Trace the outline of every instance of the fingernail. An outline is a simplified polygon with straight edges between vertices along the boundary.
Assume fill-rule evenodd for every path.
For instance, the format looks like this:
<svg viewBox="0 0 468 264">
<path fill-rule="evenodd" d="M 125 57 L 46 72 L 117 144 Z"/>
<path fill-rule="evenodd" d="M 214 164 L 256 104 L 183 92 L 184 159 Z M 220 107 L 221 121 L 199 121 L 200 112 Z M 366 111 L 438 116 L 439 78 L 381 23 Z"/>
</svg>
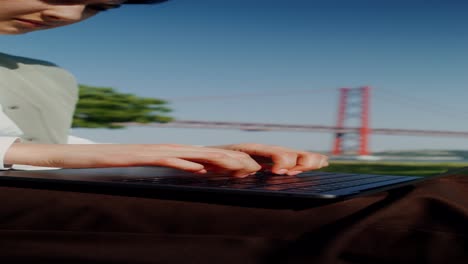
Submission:
<svg viewBox="0 0 468 264">
<path fill-rule="evenodd" d="M 286 169 L 282 169 L 278 171 L 278 174 L 285 174 L 289 171 Z"/>
<path fill-rule="evenodd" d="M 294 176 L 303 172 L 304 171 L 291 171 L 287 173 L 289 176 Z"/>
<path fill-rule="evenodd" d="M 328 166 L 328 162 L 327 159 L 322 159 L 320 162 L 319 168 L 320 166 L 320 168 Z"/>
</svg>

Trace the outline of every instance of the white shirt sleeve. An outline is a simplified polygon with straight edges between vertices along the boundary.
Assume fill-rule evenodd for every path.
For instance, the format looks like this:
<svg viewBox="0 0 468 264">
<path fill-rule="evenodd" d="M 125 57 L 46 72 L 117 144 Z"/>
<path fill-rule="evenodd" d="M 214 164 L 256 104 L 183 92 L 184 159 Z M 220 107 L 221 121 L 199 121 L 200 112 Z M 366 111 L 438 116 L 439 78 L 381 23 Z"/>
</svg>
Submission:
<svg viewBox="0 0 468 264">
<path fill-rule="evenodd" d="M 4 158 L 7 151 L 13 143 L 21 141 L 19 138 L 23 133 L 17 126 L 3 111 L 2 105 L 0 103 L 0 170 L 6 170 L 10 168 L 4 164 Z"/>
<path fill-rule="evenodd" d="M 23 133 L 19 127 L 4 113 L 1 103 L 0 106 L 0 137 L 3 136 L 9 136 L 14 137 L 21 136 Z"/>
<path fill-rule="evenodd" d="M 74 136 L 70 135 L 68 137 L 67 144 L 96 144 L 96 142 L 91 141 L 91 140 Z"/>
</svg>

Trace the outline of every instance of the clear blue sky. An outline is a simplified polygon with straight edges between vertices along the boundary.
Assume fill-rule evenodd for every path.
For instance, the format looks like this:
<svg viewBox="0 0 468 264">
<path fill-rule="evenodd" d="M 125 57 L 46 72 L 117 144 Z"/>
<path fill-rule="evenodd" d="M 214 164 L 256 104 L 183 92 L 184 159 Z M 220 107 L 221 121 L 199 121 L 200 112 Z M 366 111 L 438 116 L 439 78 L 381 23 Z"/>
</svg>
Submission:
<svg viewBox="0 0 468 264">
<path fill-rule="evenodd" d="M 17 36 L 1 36 L 0 51 L 52 61 L 73 72 L 81 83 L 100 86 L 112 86 L 121 91 L 146 96 L 170 99 L 174 118 L 183 119 L 332 125 L 335 121 L 339 87 L 357 87 L 365 84 L 373 87 L 371 126 L 382 128 L 405 128 L 468 131 L 468 2 L 451 0 L 319 0 L 172 0 L 165 4 L 150 6 L 134 6 L 106 12 L 83 23 L 63 28 Z M 323 150 L 329 150 L 332 138 L 330 134 L 173 129 L 152 129 L 133 128 L 119 131 L 78 129 L 74 133 L 97 141 L 208 144 L 249 141 L 272 143 L 301 148 Z M 468 139 L 373 136 L 371 141 L 373 150 L 418 148 L 447 148 L 468 149 Z M 206 96 L 222 96 L 217 100 L 206 100 Z M 254 94 L 249 99 L 245 94 Z"/>
</svg>

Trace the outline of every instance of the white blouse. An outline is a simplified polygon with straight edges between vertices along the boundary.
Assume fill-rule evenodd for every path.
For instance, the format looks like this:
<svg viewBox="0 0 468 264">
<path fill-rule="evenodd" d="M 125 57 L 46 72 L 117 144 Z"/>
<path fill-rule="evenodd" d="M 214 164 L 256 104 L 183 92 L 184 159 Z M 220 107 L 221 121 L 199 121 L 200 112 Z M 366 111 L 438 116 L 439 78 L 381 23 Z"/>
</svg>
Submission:
<svg viewBox="0 0 468 264">
<path fill-rule="evenodd" d="M 4 163 L 4 157 L 11 145 L 18 141 L 42 143 L 70 144 L 85 144 L 93 142 L 75 137 L 69 136 L 73 113 L 78 99 L 78 86 L 74 77 L 67 71 L 49 62 L 0 53 L 0 169 L 6 169 Z M 37 169 L 37 167 L 13 165 L 13 169 Z"/>
</svg>

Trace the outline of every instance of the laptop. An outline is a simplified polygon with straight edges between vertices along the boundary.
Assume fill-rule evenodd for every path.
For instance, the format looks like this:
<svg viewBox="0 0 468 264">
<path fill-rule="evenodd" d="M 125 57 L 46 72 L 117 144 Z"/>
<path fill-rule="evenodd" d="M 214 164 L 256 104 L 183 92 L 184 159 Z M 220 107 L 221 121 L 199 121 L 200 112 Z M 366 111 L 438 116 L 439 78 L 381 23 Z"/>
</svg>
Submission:
<svg viewBox="0 0 468 264">
<path fill-rule="evenodd" d="M 340 201 L 374 193 L 387 191 L 400 192 L 412 189 L 415 184 L 437 177 L 451 175 L 465 171 L 468 175 L 468 168 L 460 168 L 436 175 L 428 176 L 403 176 L 345 173 L 315 171 L 305 172 L 295 176 L 277 175 L 267 172 L 260 172 L 255 175 L 244 178 L 235 178 L 230 176 L 217 174 L 197 175 L 173 169 L 160 167 L 133 167 L 127 168 L 66 169 L 26 171 L 12 170 L 0 172 L 0 186 L 7 186 L 61 190 L 145 197 L 152 198 L 230 204 L 257 207 L 274 207 L 315 206 Z"/>
</svg>

